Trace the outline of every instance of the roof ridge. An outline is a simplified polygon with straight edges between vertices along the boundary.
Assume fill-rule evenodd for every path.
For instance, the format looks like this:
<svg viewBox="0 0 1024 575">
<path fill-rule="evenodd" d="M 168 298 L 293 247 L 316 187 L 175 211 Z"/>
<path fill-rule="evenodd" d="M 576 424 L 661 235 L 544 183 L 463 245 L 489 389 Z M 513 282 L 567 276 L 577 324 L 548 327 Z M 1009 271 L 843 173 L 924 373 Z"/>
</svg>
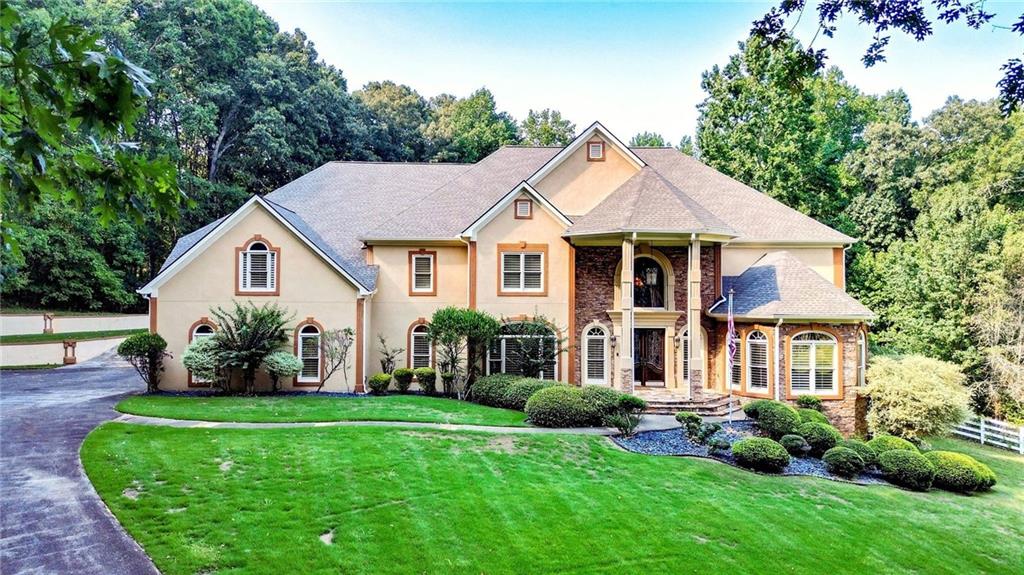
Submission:
<svg viewBox="0 0 1024 575">
<path fill-rule="evenodd" d="M 480 162 L 454 162 L 412 161 L 356 160 L 330 160 L 323 165 L 332 164 L 355 164 L 374 165 L 397 166 L 472 166 Z"/>
</svg>

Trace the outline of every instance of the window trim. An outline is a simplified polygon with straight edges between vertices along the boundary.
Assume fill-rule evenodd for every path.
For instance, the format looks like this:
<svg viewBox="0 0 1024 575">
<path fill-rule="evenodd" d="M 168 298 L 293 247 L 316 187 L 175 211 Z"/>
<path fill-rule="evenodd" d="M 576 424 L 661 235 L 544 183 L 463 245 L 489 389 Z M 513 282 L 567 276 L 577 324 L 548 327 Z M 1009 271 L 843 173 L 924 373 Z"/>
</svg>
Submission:
<svg viewBox="0 0 1024 575">
<path fill-rule="evenodd" d="M 522 198 L 520 199 L 516 199 L 513 203 L 514 218 L 518 220 L 526 220 L 533 219 L 533 200 Z M 519 206 L 522 204 L 527 206 L 527 214 L 521 216 L 519 213 Z"/>
<path fill-rule="evenodd" d="M 809 327 L 803 328 L 786 336 L 785 370 L 786 384 L 786 399 L 794 400 L 803 395 L 810 395 L 825 399 L 842 399 L 845 391 L 843 365 L 844 346 L 842 336 L 834 328 L 813 324 Z M 809 333 L 819 333 L 830 336 L 834 341 L 836 348 L 833 365 L 833 372 L 834 390 L 819 392 L 815 390 L 793 392 L 792 386 L 792 348 L 795 337 Z"/>
<path fill-rule="evenodd" d="M 235 251 L 234 270 L 235 268 L 235 296 L 279 296 L 281 284 L 281 247 L 275 247 L 265 238 L 259 234 L 255 234 L 241 246 L 236 246 Z M 242 254 L 249 251 L 250 246 L 255 243 L 261 243 L 267 247 L 267 251 L 275 254 L 274 258 L 275 262 L 274 277 L 275 286 L 273 290 L 267 289 L 261 289 L 257 290 L 249 289 L 242 290 Z"/>
<path fill-rule="evenodd" d="M 409 296 L 436 296 L 438 279 L 437 275 L 438 267 L 436 250 L 429 250 L 421 249 L 419 250 L 410 250 L 408 254 L 408 292 Z M 431 261 L 431 288 L 428 290 L 417 290 L 415 287 L 415 261 L 417 257 L 429 257 Z"/>
<path fill-rule="evenodd" d="M 743 348 L 743 354 L 744 364 L 742 368 L 742 382 L 744 391 L 748 394 L 757 396 L 770 397 L 772 390 L 772 342 L 771 337 L 767 331 L 759 327 L 752 327 L 742 336 Z M 757 341 L 765 343 L 765 362 L 764 366 L 766 377 L 765 376 L 766 387 L 762 390 L 755 390 L 751 385 L 751 371 L 753 364 L 751 357 L 751 337 L 757 333 L 761 334 L 765 338 Z"/>
<path fill-rule="evenodd" d="M 502 297 L 546 297 L 548 293 L 549 261 L 548 244 L 532 244 L 524 242 L 513 244 L 497 244 L 496 270 L 497 296 Z M 533 253 L 540 253 L 542 257 L 541 276 L 541 290 L 505 289 L 503 282 L 504 257 L 506 253 L 518 253 L 522 254 Z"/>
<path fill-rule="evenodd" d="M 324 326 L 312 317 L 308 317 L 295 327 L 293 337 L 293 354 L 301 360 L 301 345 L 302 329 L 308 326 L 313 326 L 318 330 L 319 346 L 319 371 L 318 378 L 314 380 L 308 379 L 302 379 L 301 372 L 293 377 L 293 387 L 319 387 L 324 380 L 325 364 L 323 354 L 323 342 L 322 337 L 325 332 Z"/>
<path fill-rule="evenodd" d="M 606 146 L 604 140 L 591 140 L 586 143 L 586 154 L 588 162 L 601 162 L 605 161 L 606 155 Z M 591 151 L 592 146 L 600 146 L 600 155 L 596 157 L 592 156 Z"/>
<path fill-rule="evenodd" d="M 610 386 L 610 346 L 609 329 L 604 325 L 598 322 L 594 322 L 587 325 L 583 330 L 581 335 L 583 342 L 581 357 L 581 379 L 584 385 L 595 385 Z M 593 340 L 600 340 L 603 354 L 603 374 L 601 380 L 594 380 L 589 377 L 589 352 Z M 599 336 L 592 336 L 588 333 L 595 328 L 601 330 L 603 335 Z"/>
<path fill-rule="evenodd" d="M 561 341 L 562 333 L 559 328 L 549 322 L 545 322 L 550 330 L 558 347 L 558 352 L 555 357 L 554 373 L 551 381 L 562 381 L 561 376 L 562 364 L 561 357 L 566 350 L 559 342 Z M 524 314 L 519 315 L 503 318 L 503 324 L 527 321 L 534 319 Z M 489 347 L 484 354 L 485 368 L 484 370 L 487 375 L 491 375 L 490 363 L 491 359 Z M 506 358 L 504 342 L 502 344 L 502 369 L 500 373 L 505 373 L 504 369 Z M 514 336 L 504 336 L 504 339 L 514 339 Z M 503 336 L 499 334 L 496 339 L 503 339 Z"/>
<path fill-rule="evenodd" d="M 410 325 L 407 331 L 407 342 L 406 367 L 410 369 L 415 369 L 413 366 L 413 337 L 419 327 L 429 327 L 429 323 L 425 318 L 420 317 Z M 433 342 L 429 342 L 429 367 L 436 369 L 436 351 Z"/>
<path fill-rule="evenodd" d="M 188 330 L 187 337 L 187 341 L 186 345 L 190 344 L 195 340 L 196 330 L 202 326 L 208 326 L 215 332 L 219 331 L 216 323 L 211 320 L 205 315 L 198 320 L 192 323 Z M 208 382 L 200 380 L 194 380 L 191 370 L 186 369 L 187 375 L 187 387 L 191 388 L 195 387 L 200 388 L 206 388 L 211 387 L 214 382 Z"/>
</svg>

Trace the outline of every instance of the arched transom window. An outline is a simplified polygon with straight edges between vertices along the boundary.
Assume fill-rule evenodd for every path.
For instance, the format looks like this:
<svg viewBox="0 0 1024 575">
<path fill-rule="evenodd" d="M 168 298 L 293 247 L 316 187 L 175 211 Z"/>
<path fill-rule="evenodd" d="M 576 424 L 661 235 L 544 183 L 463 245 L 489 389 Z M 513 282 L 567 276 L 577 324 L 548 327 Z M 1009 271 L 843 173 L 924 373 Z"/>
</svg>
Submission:
<svg viewBox="0 0 1024 575">
<path fill-rule="evenodd" d="M 302 365 L 302 369 L 296 380 L 301 383 L 319 383 L 321 376 L 322 352 L 320 337 L 320 331 L 317 326 L 309 324 L 302 327 L 299 333 L 297 345 Z"/>
<path fill-rule="evenodd" d="M 768 388 L 769 369 L 768 362 L 768 339 L 765 333 L 759 330 L 754 330 L 746 336 L 746 350 L 745 357 L 747 373 L 747 390 L 753 392 L 767 392 Z"/>
<path fill-rule="evenodd" d="M 428 326 L 425 324 L 420 324 L 413 328 L 410 333 L 410 340 L 408 344 L 410 351 L 410 368 L 431 367 L 433 362 L 433 349 L 430 340 Z"/>
<path fill-rule="evenodd" d="M 609 384 L 608 371 L 608 339 L 606 330 L 599 326 L 594 326 L 588 329 L 584 337 L 583 357 L 584 363 L 583 369 L 586 384 L 605 385 Z"/>
<path fill-rule="evenodd" d="M 215 332 L 214 328 L 209 324 L 203 323 L 196 326 L 193 330 L 191 335 L 192 341 L 202 338 L 207 337 L 212 337 Z"/>
<path fill-rule="evenodd" d="M 790 381 L 791 391 L 795 394 L 817 394 L 837 391 L 837 341 L 832 335 L 821 332 L 804 332 L 792 338 L 790 348 Z"/>
<path fill-rule="evenodd" d="M 650 257 L 637 257 L 634 261 L 634 303 L 635 307 L 652 308 L 665 308 L 665 274 L 660 264 Z"/>
<path fill-rule="evenodd" d="M 263 241 L 257 240 L 250 243 L 244 249 L 239 252 L 239 282 L 238 291 L 243 292 L 275 292 L 277 288 L 277 281 L 278 251 L 271 248 L 269 244 Z"/>
<path fill-rule="evenodd" d="M 211 323 L 207 323 L 208 319 L 204 318 L 194 325 L 190 333 L 190 342 L 194 342 L 204 338 L 212 337 L 215 333 L 215 328 Z M 208 379 L 190 372 L 189 375 L 189 384 L 193 386 L 201 386 L 213 383 Z"/>
<path fill-rule="evenodd" d="M 487 354 L 487 374 L 506 373 L 551 380 L 557 379 L 558 367 L 558 343 L 554 332 L 549 328 L 538 327 L 536 323 L 526 322 L 522 323 L 507 323 L 502 326 L 498 336 L 492 341 Z"/>
</svg>

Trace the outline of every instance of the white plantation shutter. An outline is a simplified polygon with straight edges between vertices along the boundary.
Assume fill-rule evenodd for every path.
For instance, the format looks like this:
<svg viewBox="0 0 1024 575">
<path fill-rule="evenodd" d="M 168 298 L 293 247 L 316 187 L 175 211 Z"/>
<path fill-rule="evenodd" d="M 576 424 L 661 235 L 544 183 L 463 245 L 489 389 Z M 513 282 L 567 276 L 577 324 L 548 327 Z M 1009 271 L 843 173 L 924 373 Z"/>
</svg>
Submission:
<svg viewBox="0 0 1024 575">
<path fill-rule="evenodd" d="M 684 381 L 689 382 L 690 356 L 690 351 L 688 330 L 683 333 L 681 341 L 682 353 L 682 377 Z"/>
<path fill-rule="evenodd" d="M 240 289 L 246 291 L 274 291 L 276 287 L 276 268 L 277 264 L 276 253 L 268 249 L 266 245 L 255 241 L 248 249 L 240 254 Z"/>
<path fill-rule="evenodd" d="M 834 391 L 836 386 L 836 370 L 837 344 L 835 339 L 828 334 L 817 332 L 807 332 L 794 337 L 791 346 L 791 387 L 794 392 L 815 393 L 827 391 Z"/>
<path fill-rule="evenodd" d="M 835 348 L 834 344 L 815 344 L 815 361 L 814 384 L 815 391 L 829 391 L 833 390 Z"/>
<path fill-rule="evenodd" d="M 411 368 L 430 367 L 432 356 L 432 351 L 428 334 L 427 326 L 420 325 L 413 329 L 410 345 L 412 362 Z"/>
<path fill-rule="evenodd" d="M 321 357 L 320 334 L 316 327 L 312 326 L 305 326 L 300 333 L 299 350 L 299 355 L 302 362 L 302 370 L 299 376 L 299 381 L 308 382 L 318 382 L 320 378 L 320 367 Z"/>
<path fill-rule="evenodd" d="M 811 348 L 810 344 L 794 342 L 791 346 L 791 387 L 794 392 L 804 391 L 805 392 L 810 391 L 811 367 Z"/>
<path fill-rule="evenodd" d="M 586 382 L 592 384 L 607 384 L 606 367 L 606 332 L 601 328 L 595 327 L 588 330 L 585 341 L 586 343 Z"/>
<path fill-rule="evenodd" d="M 415 255 L 413 258 L 413 273 L 414 277 L 413 286 L 413 291 L 422 292 L 429 292 L 433 291 L 434 280 L 433 279 L 433 255 Z"/>
<path fill-rule="evenodd" d="M 539 252 L 525 252 L 521 253 L 502 253 L 502 291 L 509 291 L 538 292 L 543 291 L 544 285 L 543 273 L 544 269 L 544 254 Z"/>
<path fill-rule="evenodd" d="M 271 251 L 267 253 L 267 289 L 271 291 L 276 290 L 276 267 L 277 263 L 276 258 L 277 253 Z"/>
<path fill-rule="evenodd" d="M 502 265 L 503 273 L 502 282 L 503 290 L 516 290 L 521 289 L 521 254 L 517 253 L 502 253 Z"/>
<path fill-rule="evenodd" d="M 746 342 L 748 378 L 748 389 L 752 391 L 767 392 L 768 384 L 768 344 L 766 335 L 759 331 L 754 331 L 749 334 Z"/>
<path fill-rule="evenodd" d="M 241 252 L 239 255 L 240 262 L 239 260 L 240 271 L 239 280 L 240 284 L 239 287 L 240 290 L 245 290 L 249 289 L 249 265 L 248 252 Z"/>
<path fill-rule="evenodd" d="M 543 254 L 539 253 L 528 253 L 523 254 L 524 262 L 523 266 L 524 272 L 523 289 L 529 291 L 541 291 L 543 284 Z"/>
<path fill-rule="evenodd" d="M 519 374 L 523 373 L 524 353 L 528 353 L 535 358 L 538 350 L 545 350 L 554 348 L 557 344 L 556 336 L 552 335 L 525 336 L 501 335 L 493 340 L 487 352 L 487 374 L 500 373 Z M 551 354 L 551 356 L 541 368 L 540 379 L 552 380 L 556 378 L 558 365 L 558 354 Z"/>
</svg>

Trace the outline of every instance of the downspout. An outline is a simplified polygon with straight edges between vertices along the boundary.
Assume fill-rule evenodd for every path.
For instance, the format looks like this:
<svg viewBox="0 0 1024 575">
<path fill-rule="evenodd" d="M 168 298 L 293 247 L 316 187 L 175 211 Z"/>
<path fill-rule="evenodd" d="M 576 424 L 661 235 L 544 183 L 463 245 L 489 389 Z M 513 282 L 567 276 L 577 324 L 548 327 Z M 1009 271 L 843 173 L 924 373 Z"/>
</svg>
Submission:
<svg viewBox="0 0 1024 575">
<path fill-rule="evenodd" d="M 783 324 L 784 318 L 779 318 L 774 328 L 774 340 L 776 349 L 774 354 L 776 378 L 775 379 L 775 400 L 781 400 L 781 392 L 782 380 L 780 354 L 781 345 L 780 332 L 780 326 Z"/>
</svg>

